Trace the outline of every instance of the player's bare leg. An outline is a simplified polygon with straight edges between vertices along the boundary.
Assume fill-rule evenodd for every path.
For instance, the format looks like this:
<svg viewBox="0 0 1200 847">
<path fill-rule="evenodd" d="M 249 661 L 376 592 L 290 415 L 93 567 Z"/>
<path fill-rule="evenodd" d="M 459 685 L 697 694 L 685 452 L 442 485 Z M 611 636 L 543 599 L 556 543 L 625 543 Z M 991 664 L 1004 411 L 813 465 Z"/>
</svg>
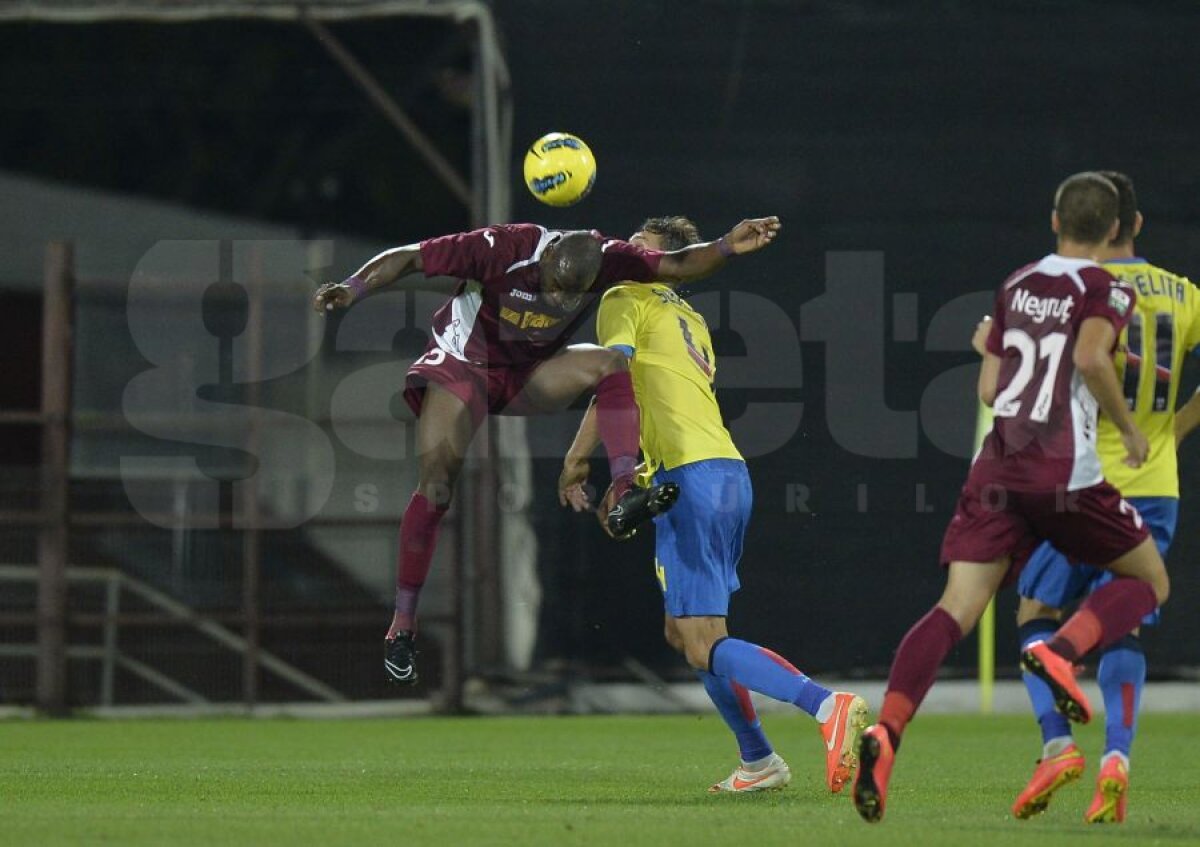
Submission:
<svg viewBox="0 0 1200 847">
<path fill-rule="evenodd" d="M 1075 679 L 1074 664 L 1092 650 L 1113 644 L 1139 626 L 1142 618 L 1164 603 L 1169 595 L 1169 579 L 1160 554 L 1152 538 L 1146 537 L 1140 544 L 1105 567 L 1119 577 L 1094 591 L 1049 641 L 1032 645 L 1022 653 L 1022 666 L 1049 685 L 1059 709 L 1071 720 L 1083 723 L 1090 721 L 1091 707 Z"/>
<path fill-rule="evenodd" d="M 608 530 L 616 537 L 628 537 L 641 524 L 673 505 L 678 494 L 678 487 L 672 483 L 656 485 L 648 489 L 638 489 L 633 486 L 634 474 L 640 443 L 639 418 L 628 361 L 620 351 L 588 344 L 571 346 L 552 357 L 535 369 L 516 400 L 522 408 L 530 408 L 543 413 L 561 412 L 587 391 L 595 390 L 596 399 L 596 420 L 599 437 L 609 457 L 612 486 L 602 505 L 608 512 Z"/>
<path fill-rule="evenodd" d="M 387 680 L 399 684 L 413 684 L 417 680 L 413 644 L 416 628 L 416 613 L 420 594 L 432 562 L 440 521 L 449 507 L 469 445 L 477 427 L 466 404 L 452 393 L 431 381 L 427 386 L 416 428 L 416 445 L 419 463 L 418 486 L 405 511 L 400 529 L 395 610 L 385 641 L 385 669 Z"/>
<path fill-rule="evenodd" d="M 743 718 L 758 726 L 748 694 L 739 694 L 737 688 L 748 689 L 796 706 L 817 720 L 826 748 L 826 784 L 833 793 L 841 792 L 856 764 L 856 742 L 866 725 L 867 705 L 862 698 L 852 693 L 829 691 L 803 674 L 784 658 L 759 645 L 728 637 L 725 617 L 711 616 L 668 617 L 668 641 L 672 642 L 672 633 L 690 665 L 698 671 L 710 695 L 734 732 L 745 731 L 736 714 L 727 715 L 713 692 L 727 685 L 738 698 Z M 791 778 L 785 762 L 767 746 L 761 756 L 742 748 L 742 764 L 730 777 L 712 787 L 711 791 L 741 791 L 784 786 Z"/>
<path fill-rule="evenodd" d="M 879 722 L 864 733 L 859 748 L 859 767 L 853 790 L 854 803 L 861 816 L 868 822 L 878 822 L 883 817 L 890 774 L 903 732 L 936 679 L 936 672 L 952 648 L 974 627 L 1001 584 L 1011 561 L 1005 557 L 988 563 L 951 562 L 946 587 L 938 604 L 910 629 L 901 642 L 892 665 Z"/>
<path fill-rule="evenodd" d="M 764 732 L 747 689 L 735 681 L 723 678 L 696 666 L 689 655 L 689 644 L 692 656 L 702 652 L 704 664 L 712 642 L 727 635 L 725 618 L 712 616 L 681 619 L 665 614 L 664 635 L 668 644 L 690 662 L 717 710 L 735 737 L 739 749 L 740 763 L 733 773 L 708 787 L 709 793 L 744 793 L 781 789 L 790 782 L 791 774 L 786 762 L 775 752 Z M 679 624 L 682 619 L 691 631 L 691 639 L 685 639 Z"/>
</svg>

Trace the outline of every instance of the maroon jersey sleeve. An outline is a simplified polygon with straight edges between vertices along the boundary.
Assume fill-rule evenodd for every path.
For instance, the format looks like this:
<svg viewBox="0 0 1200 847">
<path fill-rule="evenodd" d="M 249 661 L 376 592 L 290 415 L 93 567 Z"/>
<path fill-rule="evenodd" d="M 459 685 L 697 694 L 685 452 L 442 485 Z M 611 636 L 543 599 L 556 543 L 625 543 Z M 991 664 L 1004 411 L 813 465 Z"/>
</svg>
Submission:
<svg viewBox="0 0 1200 847">
<path fill-rule="evenodd" d="M 1136 299 L 1136 292 L 1130 284 L 1115 278 L 1102 268 L 1084 268 L 1080 275 L 1087 286 L 1083 304 L 1079 312 L 1079 324 L 1088 318 L 1097 317 L 1104 318 L 1112 324 L 1118 336 L 1133 316 Z"/>
<path fill-rule="evenodd" d="M 482 281 L 502 276 L 514 263 L 530 257 L 544 232 L 540 227 L 530 224 L 509 224 L 488 227 L 472 231 L 431 238 L 421 242 L 420 247 L 424 273 L 427 277 L 446 276 Z"/>
<path fill-rule="evenodd" d="M 646 282 L 656 279 L 663 252 L 654 250 L 648 250 L 618 239 L 602 239 L 603 259 L 600 272 L 592 290 L 608 287 L 622 281 Z"/>
</svg>

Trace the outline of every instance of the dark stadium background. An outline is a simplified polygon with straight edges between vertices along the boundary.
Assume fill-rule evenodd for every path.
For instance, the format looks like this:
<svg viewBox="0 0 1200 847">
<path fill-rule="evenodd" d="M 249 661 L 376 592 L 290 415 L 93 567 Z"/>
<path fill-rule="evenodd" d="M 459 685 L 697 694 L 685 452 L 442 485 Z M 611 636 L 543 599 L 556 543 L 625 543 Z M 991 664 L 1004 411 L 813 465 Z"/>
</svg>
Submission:
<svg viewBox="0 0 1200 847">
<path fill-rule="evenodd" d="M 990 289 L 1011 270 L 1051 250 L 1050 194 L 1060 178 L 1082 169 L 1119 168 L 1135 177 L 1147 223 L 1139 252 L 1165 267 L 1200 275 L 1200 76 L 1195 71 L 1200 15 L 1187 3 L 920 3 L 901 11 L 887 3 L 696 2 L 564 3 L 507 0 L 494 6 L 513 76 L 517 185 L 521 146 L 548 130 L 570 130 L 589 141 L 600 163 L 596 190 L 582 205 L 561 211 L 540 206 L 517 186 L 513 219 L 628 235 L 647 214 L 687 214 L 714 238 L 743 217 L 778 214 L 786 226 L 777 245 L 738 262 L 693 290 L 762 295 L 781 307 L 801 336 L 802 367 L 756 354 L 764 387 L 731 387 L 720 398 L 731 421 L 753 403 L 803 402 L 800 430 L 784 447 L 750 461 L 757 503 L 730 620 L 735 632 L 779 650 L 807 672 L 881 673 L 902 633 L 938 596 L 938 544 L 967 462 L 936 447 L 926 432 L 968 451 L 976 413 L 972 395 L 921 417 L 916 456 L 884 458 L 856 455 L 840 446 L 826 424 L 828 354 L 819 326 L 801 328 L 801 308 L 825 292 L 827 252 L 876 250 L 884 255 L 885 399 L 891 411 L 915 412 L 934 377 L 974 361 L 967 344 L 976 314 L 964 310 L 959 349 L 926 350 L 930 318 L 954 298 Z M 0 27 L 0 166 L 7 171 L 396 244 L 467 227 L 465 216 L 299 27 L 258 22 L 214 22 L 188 26 L 10 24 Z M 535 519 L 544 592 L 538 658 L 606 668 L 630 655 L 664 672 L 683 667 L 661 642 L 661 611 L 646 538 L 619 547 L 555 503 L 556 460 L 536 460 Z M 455 162 L 466 160 L 466 113 L 453 111 L 455 74 L 467 68 L 467 47 L 436 21 L 336 25 L 337 30 Z M 1189 612 L 1197 592 L 1200 462 L 1200 436 L 1183 450 L 1180 528 L 1170 559 L 1175 596 L 1161 629 L 1147 636 L 1152 674 L 1200 664 L 1200 621 Z M 732 324 L 710 311 L 724 363 L 773 345 L 756 323 Z M 6 340 L 16 358 L 38 348 L 19 329 L 37 314 L 36 298 L 5 294 Z M 565 449 L 578 418 L 573 416 L 533 423 L 532 440 Z M 1012 593 L 999 606 L 1000 672 L 1014 673 Z M 916 337 L 893 338 L 894 306 L 916 300 Z M 15 433 L 3 452 L 10 465 L 37 451 L 32 434 Z M 32 388 L 10 373 L 0 405 L 21 405 Z M 871 339 L 840 338 L 837 356 L 869 355 Z M 789 486 L 807 485 L 811 513 L 788 510 Z M 961 670 L 974 664 L 971 640 L 951 660 Z M 916 510 L 918 485 L 933 510 Z M 891 421 L 868 421 L 887 439 Z M 868 509 L 859 510 L 859 485 L 866 485 Z"/>
</svg>

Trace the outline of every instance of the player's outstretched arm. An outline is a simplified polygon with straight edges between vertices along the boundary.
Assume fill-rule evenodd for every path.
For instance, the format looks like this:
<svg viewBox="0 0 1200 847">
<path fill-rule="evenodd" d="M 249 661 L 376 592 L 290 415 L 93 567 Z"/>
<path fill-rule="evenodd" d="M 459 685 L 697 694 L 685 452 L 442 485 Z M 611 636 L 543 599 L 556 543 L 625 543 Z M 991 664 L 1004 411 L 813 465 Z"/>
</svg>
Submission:
<svg viewBox="0 0 1200 847">
<path fill-rule="evenodd" d="M 600 442 L 596 420 L 596 403 L 593 397 L 585 414 L 575 438 L 565 458 L 558 486 L 560 505 L 569 506 L 577 513 L 590 508 L 590 502 L 585 487 L 590 469 L 589 458 Z"/>
<path fill-rule="evenodd" d="M 992 318 L 986 315 L 981 318 L 972 336 L 972 348 L 981 356 L 985 356 L 987 352 L 987 341 L 992 329 L 991 323 Z"/>
<path fill-rule="evenodd" d="M 405 276 L 421 271 L 423 267 L 419 245 L 413 244 L 391 249 L 377 255 L 344 281 L 339 283 L 325 283 L 318 288 L 313 297 L 313 308 L 321 314 L 341 308 L 346 308 L 369 293 L 382 288 Z"/>
<path fill-rule="evenodd" d="M 1175 440 L 1177 449 L 1183 441 L 1200 423 L 1200 388 L 1177 412 L 1175 419 Z"/>
<path fill-rule="evenodd" d="M 977 393 L 980 401 L 987 407 L 992 407 L 997 393 L 998 379 L 1001 361 L 998 356 L 984 351 L 977 386 Z"/>
<path fill-rule="evenodd" d="M 778 217 L 771 217 L 743 220 L 728 233 L 716 241 L 694 245 L 675 251 L 665 253 L 660 261 L 658 277 L 661 281 L 680 283 L 702 278 L 712 274 L 732 256 L 757 251 L 773 241 L 781 227 Z"/>
<path fill-rule="evenodd" d="M 1072 356 L 1074 364 L 1105 415 L 1114 423 L 1120 432 L 1127 454 L 1124 462 L 1131 467 L 1139 467 L 1148 459 L 1149 447 L 1147 439 L 1137 427 L 1127 405 L 1117 378 L 1111 355 L 1117 332 L 1110 321 L 1101 317 L 1091 317 L 1083 320 Z"/>
</svg>

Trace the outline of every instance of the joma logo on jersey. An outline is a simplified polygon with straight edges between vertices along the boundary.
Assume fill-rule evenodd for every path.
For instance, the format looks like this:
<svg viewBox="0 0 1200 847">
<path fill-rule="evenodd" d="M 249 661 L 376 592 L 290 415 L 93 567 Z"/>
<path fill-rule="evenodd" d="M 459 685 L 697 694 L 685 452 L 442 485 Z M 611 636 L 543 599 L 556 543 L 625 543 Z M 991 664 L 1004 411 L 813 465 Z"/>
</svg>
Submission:
<svg viewBox="0 0 1200 847">
<path fill-rule="evenodd" d="M 509 292 L 510 296 L 529 302 L 536 302 L 536 295 L 530 292 L 529 292 L 514 288 Z"/>
<path fill-rule="evenodd" d="M 1064 324 L 1069 320 L 1074 304 L 1074 299 L 1069 294 L 1066 298 L 1038 297 L 1019 287 L 1013 295 L 1011 306 L 1012 311 L 1030 316 L 1034 322 L 1039 324 L 1048 319 L 1055 319 Z"/>
</svg>

